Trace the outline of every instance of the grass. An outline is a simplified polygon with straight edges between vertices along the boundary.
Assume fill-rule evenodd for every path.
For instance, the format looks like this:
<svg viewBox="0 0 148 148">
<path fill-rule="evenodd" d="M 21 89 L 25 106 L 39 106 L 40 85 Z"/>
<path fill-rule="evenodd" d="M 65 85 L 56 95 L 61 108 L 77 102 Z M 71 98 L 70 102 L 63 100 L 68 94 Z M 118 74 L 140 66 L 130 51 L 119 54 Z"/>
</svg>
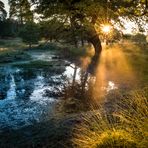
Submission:
<svg viewBox="0 0 148 148">
<path fill-rule="evenodd" d="M 128 131 L 134 135 L 136 142 L 137 140 L 138 147 L 147 147 L 148 145 L 148 88 L 144 88 L 146 89 L 135 91 L 133 92 L 118 104 L 119 110 L 119 112 L 115 114 L 115 115 L 119 117 L 123 125 L 127 125 L 126 126 L 128 130 Z"/>
<path fill-rule="evenodd" d="M 146 87 L 145 89 L 131 92 L 128 96 L 124 96 L 122 101 L 120 99 L 120 103 L 115 105 L 118 109 L 116 113 L 111 114 L 107 114 L 104 110 L 105 109 L 99 110 L 94 110 L 83 117 L 83 122 L 75 127 L 74 130 L 74 137 L 72 140 L 74 144 L 74 147 L 85 148 L 147 148 L 148 144 L 148 138 L 147 140 L 148 134 L 148 101 L 148 90 Z"/>
<path fill-rule="evenodd" d="M 44 50 L 57 51 L 61 49 L 56 43 L 40 43 L 38 46 L 33 48 L 32 50 Z"/>
<path fill-rule="evenodd" d="M 129 82 L 133 77 L 132 86 L 132 91 L 138 80 L 138 85 L 137 87 L 143 90 L 129 92 L 129 90 L 123 91 L 122 89 L 122 94 L 118 95 L 112 95 L 112 100 L 109 100 L 108 106 L 101 106 L 103 109 L 100 111 L 93 110 L 89 113 L 84 115 L 82 124 L 77 125 L 74 129 L 74 136 L 72 140 L 73 144 L 73 147 L 86 148 L 144 148 L 148 148 L 148 125 L 148 88 L 142 89 L 148 86 L 148 62 L 147 64 L 148 58 L 148 45 L 143 45 L 145 46 L 135 44 L 130 42 L 125 43 L 127 44 L 115 44 L 105 50 L 102 58 L 99 65 L 101 69 L 97 72 L 99 79 L 101 73 L 103 76 L 101 80 L 107 77 L 106 74 L 110 74 L 110 79 L 113 78 L 117 81 L 128 82 L 126 78 L 129 74 Z M 106 99 L 110 99 L 109 95 Z"/>
<path fill-rule="evenodd" d="M 0 50 L 0 60 L 1 58 L 0 63 L 8 63 L 18 61 L 25 60 L 29 60 L 30 58 L 30 56 L 28 54 L 21 50 L 19 50 L 21 51 L 17 50 L 3 49 L 5 50 Z"/>
<path fill-rule="evenodd" d="M 0 48 L 4 48 L 3 47 L 11 49 L 15 49 L 26 48 L 27 46 L 28 45 L 24 44 L 20 38 L 14 38 L 10 39 L 0 39 Z"/>
<path fill-rule="evenodd" d="M 14 38 L 16 39 L 10 39 L 4 40 L 4 39 L 2 40 L 1 38 L 0 43 L 0 63 L 7 63 L 23 60 L 29 60 L 30 58 L 30 57 L 24 50 L 27 46 L 24 44 L 22 42 L 19 38 Z"/>
<path fill-rule="evenodd" d="M 51 73 L 62 74 L 60 73 L 64 72 L 66 64 L 65 66 L 65 63 L 62 61 L 46 61 L 38 60 L 36 61 L 32 61 L 25 63 L 17 64 L 13 64 L 14 68 L 15 67 L 21 68 L 25 70 L 25 69 L 27 70 L 31 69 L 29 70 L 35 70 L 33 69 L 38 70 L 42 70 L 47 71 Z"/>
</svg>

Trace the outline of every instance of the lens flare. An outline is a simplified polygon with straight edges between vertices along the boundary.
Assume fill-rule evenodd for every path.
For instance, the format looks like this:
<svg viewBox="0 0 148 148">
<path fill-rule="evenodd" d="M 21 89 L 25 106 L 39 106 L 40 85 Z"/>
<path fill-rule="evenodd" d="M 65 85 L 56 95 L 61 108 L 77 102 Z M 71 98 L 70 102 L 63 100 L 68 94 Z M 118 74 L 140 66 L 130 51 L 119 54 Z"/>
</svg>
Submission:
<svg viewBox="0 0 148 148">
<path fill-rule="evenodd" d="M 103 32 L 107 34 L 110 33 L 112 28 L 111 25 L 103 25 L 101 29 L 102 29 Z"/>
</svg>

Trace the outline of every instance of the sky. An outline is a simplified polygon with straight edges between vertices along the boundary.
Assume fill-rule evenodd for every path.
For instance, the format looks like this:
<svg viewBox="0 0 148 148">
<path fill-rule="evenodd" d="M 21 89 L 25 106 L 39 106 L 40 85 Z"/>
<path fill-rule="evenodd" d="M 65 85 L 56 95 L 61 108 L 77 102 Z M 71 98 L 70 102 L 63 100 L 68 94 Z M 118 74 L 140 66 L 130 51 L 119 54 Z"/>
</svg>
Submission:
<svg viewBox="0 0 148 148">
<path fill-rule="evenodd" d="M 8 18 L 9 14 L 9 9 L 8 0 L 0 0 L 5 4 L 5 8 L 8 14 L 7 15 Z"/>
</svg>

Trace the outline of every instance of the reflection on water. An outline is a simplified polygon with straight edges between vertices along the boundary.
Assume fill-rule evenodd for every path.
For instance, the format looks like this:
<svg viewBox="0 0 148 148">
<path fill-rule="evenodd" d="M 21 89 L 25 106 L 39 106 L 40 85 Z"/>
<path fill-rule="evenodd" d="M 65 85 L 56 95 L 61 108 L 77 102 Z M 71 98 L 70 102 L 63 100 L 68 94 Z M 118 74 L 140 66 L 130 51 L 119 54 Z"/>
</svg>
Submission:
<svg viewBox="0 0 148 148">
<path fill-rule="evenodd" d="M 35 86 L 33 91 L 30 97 L 30 100 L 33 101 L 34 101 L 41 104 L 45 103 L 46 105 L 46 101 L 54 102 L 55 99 L 53 98 L 51 98 L 44 96 L 44 91 L 48 89 L 52 90 L 51 89 L 49 86 L 45 86 L 45 79 L 42 75 L 38 75 L 34 83 L 34 87 Z"/>
<path fill-rule="evenodd" d="M 89 89 L 89 81 L 92 80 L 96 83 L 96 78 L 92 76 L 74 64 L 70 64 L 69 66 L 65 66 L 65 70 L 60 73 L 52 72 L 44 70 L 32 69 L 33 70 L 27 69 L 19 69 L 12 66 L 6 66 L 0 67 L 0 131 L 6 128 L 18 128 L 46 120 L 48 120 L 53 117 L 54 112 L 53 112 L 55 104 L 58 102 L 58 97 L 62 94 L 58 92 L 63 91 L 63 87 L 70 93 L 73 95 L 74 91 L 77 91 L 75 96 L 82 96 L 83 98 L 83 93 Z M 107 85 L 102 86 L 103 91 L 105 90 L 108 94 L 108 92 L 118 88 L 115 82 L 112 81 L 108 81 Z M 45 54 L 34 54 L 34 58 L 40 59 L 45 58 L 45 60 L 50 61 L 52 60 L 51 55 L 49 56 Z M 71 90 L 67 89 L 70 85 Z M 67 63 L 67 61 L 64 62 Z M 68 81 L 68 86 L 67 84 Z"/>
<path fill-rule="evenodd" d="M 71 73 L 69 72 L 67 67 L 65 71 L 60 75 L 52 72 L 52 73 L 40 70 L 27 71 L 25 70 L 19 69 L 12 67 L 8 66 L 10 67 L 1 67 L 0 70 L 0 124 L 0 131 L 5 128 L 19 128 L 23 126 L 50 119 L 51 116 L 52 118 L 54 104 L 57 102 L 57 88 L 61 88 L 61 83 L 63 83 L 67 73 Z"/>
<path fill-rule="evenodd" d="M 68 79 L 72 81 L 72 79 L 70 78 L 72 78 L 74 74 L 75 68 L 77 69 L 76 74 L 75 80 L 78 81 L 80 81 L 80 73 L 81 69 L 78 67 L 74 65 L 76 64 L 70 64 L 70 66 L 67 66 L 65 71 L 64 74 L 65 75 L 66 75 Z"/>
<path fill-rule="evenodd" d="M 106 92 L 110 92 L 112 90 L 118 89 L 118 88 L 113 81 L 108 81 L 108 83 L 106 87 L 102 87 L 102 89 L 108 91 Z"/>
<path fill-rule="evenodd" d="M 12 100 L 16 98 L 16 86 L 15 82 L 14 77 L 11 73 L 10 76 L 10 86 L 9 84 L 10 87 L 8 91 L 7 90 L 7 94 L 6 99 L 12 99 Z"/>
</svg>

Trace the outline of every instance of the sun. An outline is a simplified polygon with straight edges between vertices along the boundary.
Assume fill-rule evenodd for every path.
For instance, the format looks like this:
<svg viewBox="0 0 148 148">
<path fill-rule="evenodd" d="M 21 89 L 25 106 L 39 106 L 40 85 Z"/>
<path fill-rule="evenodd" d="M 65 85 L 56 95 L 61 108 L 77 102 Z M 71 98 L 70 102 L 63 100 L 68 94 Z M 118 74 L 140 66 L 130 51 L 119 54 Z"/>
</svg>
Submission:
<svg viewBox="0 0 148 148">
<path fill-rule="evenodd" d="M 103 32 L 107 34 L 111 32 L 112 26 L 110 25 L 102 25 L 101 29 L 102 29 Z"/>
</svg>

